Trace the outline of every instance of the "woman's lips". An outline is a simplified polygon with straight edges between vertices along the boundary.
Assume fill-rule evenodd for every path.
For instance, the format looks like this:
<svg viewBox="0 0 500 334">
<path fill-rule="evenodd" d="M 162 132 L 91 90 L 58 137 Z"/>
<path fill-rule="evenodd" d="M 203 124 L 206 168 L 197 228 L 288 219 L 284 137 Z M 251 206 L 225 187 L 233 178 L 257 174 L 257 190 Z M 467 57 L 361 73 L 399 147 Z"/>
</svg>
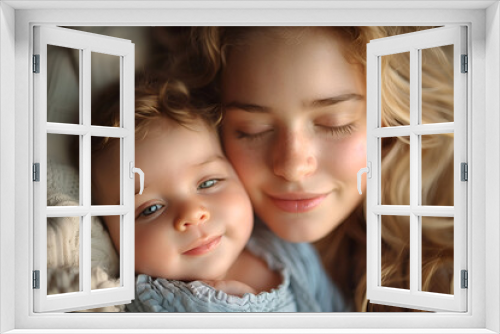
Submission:
<svg viewBox="0 0 500 334">
<path fill-rule="evenodd" d="M 214 249 L 219 245 L 221 240 L 221 236 L 220 236 L 204 241 L 202 241 L 200 245 L 198 245 L 183 253 L 183 255 L 189 255 L 193 256 L 206 254 Z"/>
<path fill-rule="evenodd" d="M 304 195 L 301 199 L 300 196 L 295 196 L 271 197 L 272 202 L 280 209 L 286 212 L 295 213 L 300 213 L 310 211 L 320 205 L 327 196 L 329 194 L 322 194 L 320 195 Z"/>
</svg>

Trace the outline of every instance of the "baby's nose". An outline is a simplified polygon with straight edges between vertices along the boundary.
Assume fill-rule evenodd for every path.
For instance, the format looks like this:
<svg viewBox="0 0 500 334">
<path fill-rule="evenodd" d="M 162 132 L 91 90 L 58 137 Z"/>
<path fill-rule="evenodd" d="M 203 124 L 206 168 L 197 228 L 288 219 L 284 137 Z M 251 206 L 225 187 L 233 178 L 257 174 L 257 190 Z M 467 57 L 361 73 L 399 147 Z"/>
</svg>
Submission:
<svg viewBox="0 0 500 334">
<path fill-rule="evenodd" d="M 209 220 L 210 216 L 209 211 L 205 207 L 198 205 L 189 205 L 184 207 L 182 211 L 174 222 L 174 226 L 176 230 L 181 232 L 186 231 L 188 227 L 197 226 L 204 223 Z"/>
</svg>

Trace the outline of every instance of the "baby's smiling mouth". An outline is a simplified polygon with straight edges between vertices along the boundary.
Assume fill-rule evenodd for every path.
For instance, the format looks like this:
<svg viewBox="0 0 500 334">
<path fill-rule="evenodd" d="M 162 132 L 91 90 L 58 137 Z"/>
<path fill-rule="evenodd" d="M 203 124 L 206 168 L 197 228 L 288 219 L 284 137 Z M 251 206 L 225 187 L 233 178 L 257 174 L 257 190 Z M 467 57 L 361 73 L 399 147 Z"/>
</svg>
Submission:
<svg viewBox="0 0 500 334">
<path fill-rule="evenodd" d="M 189 250 L 181 254 L 184 254 L 182 255 L 196 256 L 205 254 L 211 251 L 217 247 L 220 243 L 222 236 L 217 236 L 215 237 L 209 237 L 201 239 L 196 242 L 191 246 Z"/>
</svg>

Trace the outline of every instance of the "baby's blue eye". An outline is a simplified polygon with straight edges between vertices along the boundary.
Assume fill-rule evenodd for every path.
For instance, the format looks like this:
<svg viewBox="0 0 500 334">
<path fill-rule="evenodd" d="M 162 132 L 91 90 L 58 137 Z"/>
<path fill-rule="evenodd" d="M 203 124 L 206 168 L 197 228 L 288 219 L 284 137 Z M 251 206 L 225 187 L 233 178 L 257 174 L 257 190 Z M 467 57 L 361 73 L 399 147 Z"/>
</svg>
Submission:
<svg viewBox="0 0 500 334">
<path fill-rule="evenodd" d="M 155 204 L 151 206 L 150 206 L 144 210 L 141 214 L 141 215 L 146 216 L 150 215 L 161 209 L 164 206 L 160 204 Z"/>
<path fill-rule="evenodd" d="M 215 179 L 211 179 L 206 181 L 205 181 L 201 183 L 198 187 L 198 189 L 204 189 L 213 187 L 219 180 Z"/>
</svg>

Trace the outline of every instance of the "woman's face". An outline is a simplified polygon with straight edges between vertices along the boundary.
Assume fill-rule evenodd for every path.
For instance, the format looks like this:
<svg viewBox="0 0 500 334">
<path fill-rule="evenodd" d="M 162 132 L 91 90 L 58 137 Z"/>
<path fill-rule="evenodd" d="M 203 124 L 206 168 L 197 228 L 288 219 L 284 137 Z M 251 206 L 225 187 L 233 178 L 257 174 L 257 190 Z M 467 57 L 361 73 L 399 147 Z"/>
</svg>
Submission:
<svg viewBox="0 0 500 334">
<path fill-rule="evenodd" d="M 348 63 L 342 53 L 343 43 L 326 29 L 308 30 L 298 38 L 292 37 L 294 30 L 285 38 L 264 34 L 248 36 L 244 45 L 231 48 L 222 77 L 222 91 L 225 116 L 222 128 L 223 143 L 227 155 L 240 177 L 249 194 L 256 213 L 279 237 L 292 242 L 313 242 L 325 236 L 339 225 L 363 200 L 357 191 L 357 171 L 366 166 L 366 88 L 361 66 Z"/>
</svg>

